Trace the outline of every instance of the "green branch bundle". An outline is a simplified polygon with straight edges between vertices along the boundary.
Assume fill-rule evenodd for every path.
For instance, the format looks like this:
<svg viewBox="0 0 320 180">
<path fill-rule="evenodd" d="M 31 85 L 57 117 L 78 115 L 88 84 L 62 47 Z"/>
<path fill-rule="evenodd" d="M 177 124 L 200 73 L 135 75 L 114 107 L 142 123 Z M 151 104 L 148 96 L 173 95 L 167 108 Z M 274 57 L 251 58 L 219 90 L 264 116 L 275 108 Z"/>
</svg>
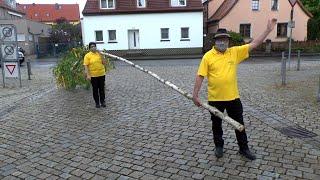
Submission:
<svg viewBox="0 0 320 180">
<path fill-rule="evenodd" d="M 77 48 L 74 48 L 69 51 L 58 63 L 56 67 L 54 67 L 53 71 L 54 77 L 55 75 L 57 86 L 67 90 L 71 90 L 76 88 L 77 87 L 81 87 L 87 89 L 89 89 L 90 85 L 90 81 L 86 80 L 86 78 L 84 70 L 83 61 L 84 57 L 89 51 L 87 47 L 81 47 Z M 107 73 L 113 68 L 113 64 L 110 61 L 110 59 L 106 58 L 107 62 L 105 66 L 106 68 L 106 73 Z"/>
</svg>

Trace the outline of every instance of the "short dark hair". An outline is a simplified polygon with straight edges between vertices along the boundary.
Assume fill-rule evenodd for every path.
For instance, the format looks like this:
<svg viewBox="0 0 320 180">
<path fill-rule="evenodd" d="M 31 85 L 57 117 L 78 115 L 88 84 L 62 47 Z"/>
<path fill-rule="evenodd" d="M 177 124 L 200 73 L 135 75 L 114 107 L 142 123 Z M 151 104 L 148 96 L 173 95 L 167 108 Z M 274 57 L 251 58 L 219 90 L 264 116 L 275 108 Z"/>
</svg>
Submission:
<svg viewBox="0 0 320 180">
<path fill-rule="evenodd" d="M 96 43 L 95 42 L 91 42 L 89 43 L 89 47 L 90 49 L 92 45 L 95 45 L 96 47 Z"/>
</svg>

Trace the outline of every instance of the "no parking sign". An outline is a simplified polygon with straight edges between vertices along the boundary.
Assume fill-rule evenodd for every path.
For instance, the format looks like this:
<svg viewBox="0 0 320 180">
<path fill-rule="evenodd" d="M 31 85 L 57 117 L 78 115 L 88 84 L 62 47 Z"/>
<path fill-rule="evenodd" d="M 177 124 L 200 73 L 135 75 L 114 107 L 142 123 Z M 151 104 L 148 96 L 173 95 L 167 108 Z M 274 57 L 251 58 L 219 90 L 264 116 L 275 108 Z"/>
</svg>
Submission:
<svg viewBox="0 0 320 180">
<path fill-rule="evenodd" d="M 5 80 L 8 78 L 14 79 L 15 78 L 19 78 L 20 84 L 20 88 L 22 85 L 21 86 L 21 81 L 20 64 L 18 58 L 18 51 L 17 34 L 17 30 L 15 26 L 11 24 L 0 24 L 0 49 L 1 57 L 2 69 L 3 85 L 5 88 Z"/>
</svg>

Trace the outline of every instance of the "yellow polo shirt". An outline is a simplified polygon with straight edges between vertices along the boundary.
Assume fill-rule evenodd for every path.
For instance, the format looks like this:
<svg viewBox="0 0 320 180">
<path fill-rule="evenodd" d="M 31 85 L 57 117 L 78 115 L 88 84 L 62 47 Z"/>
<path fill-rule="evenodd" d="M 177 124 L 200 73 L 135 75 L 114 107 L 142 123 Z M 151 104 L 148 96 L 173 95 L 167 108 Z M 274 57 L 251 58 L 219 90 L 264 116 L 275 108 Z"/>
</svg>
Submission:
<svg viewBox="0 0 320 180">
<path fill-rule="evenodd" d="M 99 52 L 93 53 L 94 52 L 90 52 L 85 55 L 83 65 L 84 65 L 88 66 L 88 70 L 91 77 L 95 77 L 104 76 L 105 74 L 105 68 L 102 62 L 102 58 L 100 53 Z"/>
<path fill-rule="evenodd" d="M 241 46 L 237 46 L 227 49 L 225 53 L 221 53 L 215 50 L 214 48 L 206 53 L 203 57 L 198 70 L 198 75 L 203 76 L 208 78 L 208 101 L 230 101 L 239 98 L 239 94 L 237 82 L 237 68 L 239 63 L 245 59 L 249 57 L 249 44 Z"/>
</svg>

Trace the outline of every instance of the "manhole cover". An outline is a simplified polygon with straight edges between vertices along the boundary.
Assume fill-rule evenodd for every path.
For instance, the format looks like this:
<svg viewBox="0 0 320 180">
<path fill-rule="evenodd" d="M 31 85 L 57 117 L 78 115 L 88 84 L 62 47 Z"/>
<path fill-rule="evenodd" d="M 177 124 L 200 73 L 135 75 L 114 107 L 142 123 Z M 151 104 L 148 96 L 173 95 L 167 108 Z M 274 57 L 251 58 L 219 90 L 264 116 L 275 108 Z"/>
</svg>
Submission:
<svg viewBox="0 0 320 180">
<path fill-rule="evenodd" d="M 289 126 L 287 127 L 286 127 L 278 129 L 281 133 L 288 136 L 288 137 L 295 138 L 311 138 L 316 136 L 318 135 L 305 129 L 297 126 Z"/>
</svg>

